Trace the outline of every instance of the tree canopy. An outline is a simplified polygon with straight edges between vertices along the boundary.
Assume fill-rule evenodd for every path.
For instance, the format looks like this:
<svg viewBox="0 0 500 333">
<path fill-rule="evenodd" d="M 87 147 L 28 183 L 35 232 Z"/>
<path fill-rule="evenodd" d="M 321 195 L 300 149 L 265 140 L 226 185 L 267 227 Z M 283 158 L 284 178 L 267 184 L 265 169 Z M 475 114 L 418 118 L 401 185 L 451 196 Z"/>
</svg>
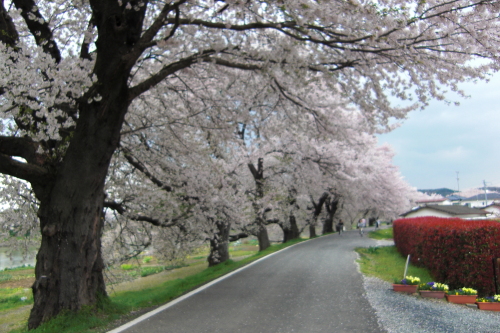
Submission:
<svg viewBox="0 0 500 333">
<path fill-rule="evenodd" d="M 391 119 L 402 119 L 409 111 L 426 105 L 431 98 L 444 99 L 446 89 L 459 91 L 458 84 L 466 80 L 485 79 L 490 71 L 498 70 L 498 2 L 490 0 L 419 1 L 244 1 L 234 0 L 212 1 L 82 0 L 62 1 L 9 0 L 0 2 L 0 60 L 5 64 L 0 69 L 0 108 L 2 131 L 0 138 L 0 173 L 29 182 L 39 203 L 38 214 L 42 239 L 37 258 L 34 304 L 28 327 L 33 328 L 65 309 L 76 310 L 96 303 L 99 294 L 105 294 L 101 245 L 105 182 L 114 153 L 119 149 L 132 165 L 134 144 L 151 149 L 162 145 L 177 146 L 175 154 L 153 168 L 168 170 L 168 162 L 184 166 L 192 162 L 183 161 L 182 150 L 204 149 L 215 157 L 224 154 L 235 132 L 248 128 L 250 137 L 271 137 L 261 131 L 264 127 L 278 136 L 287 131 L 315 136 L 342 135 L 341 127 L 330 115 L 338 108 L 358 110 L 370 133 L 390 129 Z M 176 183 L 182 185 L 182 180 L 172 177 L 173 185 L 157 178 L 165 191 Z"/>
</svg>

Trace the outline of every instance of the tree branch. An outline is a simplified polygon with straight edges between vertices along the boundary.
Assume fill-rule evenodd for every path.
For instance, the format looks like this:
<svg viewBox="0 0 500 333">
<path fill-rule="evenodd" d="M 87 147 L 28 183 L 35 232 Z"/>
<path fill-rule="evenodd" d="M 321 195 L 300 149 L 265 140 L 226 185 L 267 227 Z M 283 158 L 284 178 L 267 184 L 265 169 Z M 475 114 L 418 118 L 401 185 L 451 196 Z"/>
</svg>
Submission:
<svg viewBox="0 0 500 333">
<path fill-rule="evenodd" d="M 128 148 L 122 147 L 121 148 L 122 152 L 123 150 L 123 155 L 128 162 L 142 173 L 149 179 L 157 186 L 163 190 L 164 190 L 168 192 L 172 192 L 174 190 L 171 186 L 164 183 L 153 175 L 153 174 L 149 172 L 144 164 L 134 157 L 132 153 Z"/>
<path fill-rule="evenodd" d="M 35 39 L 37 45 L 41 46 L 46 53 L 52 56 L 52 57 L 58 64 L 61 60 L 61 55 L 56 43 L 55 43 L 52 32 L 47 21 L 43 17 L 37 7 L 34 0 L 12 0 L 16 7 L 16 8 L 21 10 L 21 14 L 28 28 Z"/>
<path fill-rule="evenodd" d="M 150 216 L 146 216 L 141 214 L 131 215 L 126 214 L 126 208 L 124 204 L 113 201 L 104 201 L 103 207 L 112 209 L 121 215 L 133 221 L 142 222 L 146 222 L 158 227 L 166 228 L 176 226 L 180 220 L 184 219 L 189 215 L 186 213 L 184 214 L 172 219 L 167 219 L 163 221 L 159 219 L 156 219 Z"/>
<path fill-rule="evenodd" d="M 11 18 L 6 11 L 2 0 L 0 3 L 0 41 L 9 46 L 12 47 L 18 42 L 19 36 L 16 28 Z"/>
<path fill-rule="evenodd" d="M 40 166 L 43 165 L 44 160 L 42 156 L 36 153 L 39 143 L 35 142 L 30 138 L 26 137 L 20 137 L 0 136 L 0 153 L 10 156 L 16 156 L 24 158 L 27 161 L 32 164 Z"/>
<path fill-rule="evenodd" d="M 7 174 L 17 178 L 25 180 L 31 183 L 43 184 L 48 177 L 49 173 L 45 168 L 35 165 L 21 162 L 14 159 L 9 156 L 0 153 L 0 173 Z"/>
<path fill-rule="evenodd" d="M 155 86 L 168 76 L 182 69 L 187 68 L 199 61 L 203 61 L 207 57 L 215 53 L 215 50 L 206 50 L 182 59 L 178 61 L 165 66 L 158 72 L 142 82 L 133 87 L 129 91 L 129 101 L 131 101 L 144 92 L 150 89 Z"/>
</svg>

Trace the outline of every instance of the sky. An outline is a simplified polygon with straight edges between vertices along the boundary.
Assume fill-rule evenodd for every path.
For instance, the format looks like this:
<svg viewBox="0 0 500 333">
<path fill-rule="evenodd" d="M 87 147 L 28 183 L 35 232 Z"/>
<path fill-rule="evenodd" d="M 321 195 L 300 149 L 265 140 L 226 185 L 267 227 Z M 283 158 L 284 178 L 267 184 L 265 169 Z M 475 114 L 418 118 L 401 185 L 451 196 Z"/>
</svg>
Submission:
<svg viewBox="0 0 500 333">
<path fill-rule="evenodd" d="M 423 111 L 412 111 L 400 127 L 389 133 L 378 136 L 379 143 L 389 143 L 394 149 L 396 154 L 393 161 L 409 184 L 419 189 L 448 188 L 454 190 L 463 190 L 483 186 L 483 180 L 489 186 L 500 186 L 500 74 L 496 73 L 488 83 L 480 82 L 476 84 L 470 83 L 463 84 L 461 87 L 470 97 L 466 99 L 449 95 L 455 101 L 461 102 L 459 106 L 449 105 L 441 101 L 434 101 Z M 457 171 L 459 180 L 457 183 Z"/>
</svg>

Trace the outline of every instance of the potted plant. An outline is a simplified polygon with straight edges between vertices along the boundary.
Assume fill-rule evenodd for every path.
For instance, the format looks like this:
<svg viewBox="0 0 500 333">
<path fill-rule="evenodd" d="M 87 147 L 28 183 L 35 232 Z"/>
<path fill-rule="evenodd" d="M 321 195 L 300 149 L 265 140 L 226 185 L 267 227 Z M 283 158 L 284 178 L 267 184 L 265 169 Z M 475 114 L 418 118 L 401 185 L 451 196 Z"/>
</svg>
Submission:
<svg viewBox="0 0 500 333">
<path fill-rule="evenodd" d="M 495 296 L 491 296 L 478 298 L 476 304 L 477 304 L 479 309 L 481 310 L 496 311 L 500 311 L 500 295 L 493 295 Z"/>
<path fill-rule="evenodd" d="M 415 293 L 416 293 L 418 288 L 418 284 L 420 283 L 420 278 L 411 276 L 406 276 L 403 280 L 399 280 L 396 279 L 393 285 L 393 290 L 398 292 Z"/>
<path fill-rule="evenodd" d="M 453 303 L 462 304 L 474 303 L 476 302 L 477 294 L 477 290 L 470 288 L 463 287 L 463 288 L 458 289 L 447 292 L 446 297 L 448 301 Z"/>
<path fill-rule="evenodd" d="M 421 284 L 419 286 L 419 292 L 422 297 L 431 298 L 438 298 L 440 299 L 445 297 L 445 294 L 449 289 L 448 285 L 440 283 L 434 282 L 427 282 L 429 283 Z"/>
</svg>

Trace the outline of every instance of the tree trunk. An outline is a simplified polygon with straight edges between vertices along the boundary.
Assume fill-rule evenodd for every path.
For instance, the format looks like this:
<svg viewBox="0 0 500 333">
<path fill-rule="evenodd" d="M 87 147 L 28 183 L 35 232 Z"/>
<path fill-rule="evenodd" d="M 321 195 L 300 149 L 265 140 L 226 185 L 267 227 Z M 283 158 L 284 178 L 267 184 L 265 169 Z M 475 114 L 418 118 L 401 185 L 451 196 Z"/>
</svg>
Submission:
<svg viewBox="0 0 500 333">
<path fill-rule="evenodd" d="M 313 197 L 314 196 L 310 195 L 310 199 L 313 206 L 313 215 L 309 226 L 310 238 L 316 237 L 316 227 L 318 218 L 322 211 L 322 208 L 325 202 L 329 196 L 327 192 L 324 192 L 316 204 Z"/>
<path fill-rule="evenodd" d="M 262 251 L 270 247 L 271 246 L 268 234 L 267 229 L 264 225 L 260 225 L 256 235 L 259 243 L 259 251 Z"/>
<path fill-rule="evenodd" d="M 323 227 L 322 234 L 331 233 L 333 232 L 333 216 L 329 214 L 328 214 L 323 223 Z"/>
<path fill-rule="evenodd" d="M 216 225 L 217 231 L 210 240 L 210 253 L 207 259 L 210 267 L 214 266 L 225 261 L 229 260 L 229 241 L 230 223 L 221 221 L 217 221 Z"/>
<path fill-rule="evenodd" d="M 309 225 L 309 234 L 310 238 L 312 238 L 317 237 L 316 230 L 316 224 L 315 222 L 313 226 L 313 224 Z"/>
<path fill-rule="evenodd" d="M 256 187 L 255 192 L 255 196 L 253 199 L 252 205 L 256 218 L 254 223 L 257 227 L 256 235 L 259 243 L 259 251 L 262 251 L 270 247 L 270 243 L 268 233 L 264 221 L 264 217 L 261 212 L 261 204 L 257 202 L 264 197 L 264 189 L 263 158 L 258 158 L 257 168 L 251 163 L 247 164 L 253 176 Z"/>
<path fill-rule="evenodd" d="M 328 198 L 325 202 L 325 207 L 327 211 L 327 216 L 323 224 L 323 229 L 322 233 L 324 234 L 326 233 L 330 233 L 334 232 L 333 227 L 333 220 L 334 216 L 337 211 L 339 203 L 340 200 L 336 198 L 337 199 Z"/>
<path fill-rule="evenodd" d="M 103 34 L 109 38 L 100 38 L 97 44 L 99 52 L 95 67 L 99 83 L 78 105 L 79 116 L 76 127 L 62 161 L 53 166 L 51 180 L 42 186 L 33 187 L 40 202 L 39 215 L 42 238 L 35 269 L 35 281 L 32 287 L 34 303 L 28 322 L 28 326 L 31 330 L 64 310 L 77 311 L 83 307 L 97 304 L 98 298 L 107 296 L 102 272 L 104 268 L 101 251 L 101 237 L 103 221 L 102 212 L 104 197 L 104 183 L 112 155 L 119 143 L 120 131 L 129 103 L 129 96 L 127 84 L 130 69 L 124 67 L 122 55 L 124 42 L 114 35 Z M 101 97 L 94 101 L 93 96 Z"/>
<path fill-rule="evenodd" d="M 378 218 L 372 217 L 371 216 L 368 220 L 368 226 L 374 226 L 377 219 Z"/>
<path fill-rule="evenodd" d="M 82 306 L 96 304 L 99 297 L 106 295 L 104 280 L 102 271 L 104 267 L 101 252 L 101 237 L 103 221 L 102 212 L 104 196 L 103 188 L 111 156 L 118 141 L 119 132 L 104 134 L 102 130 L 100 134 L 94 132 L 101 130 L 95 123 L 84 130 L 77 129 L 70 147 L 55 179 L 54 185 L 39 197 L 40 201 L 39 217 L 42 236 L 41 246 L 38 252 L 35 272 L 36 280 L 32 287 L 34 300 L 34 304 L 28 323 L 29 328 L 36 328 L 43 322 L 58 314 L 62 309 L 79 310 Z M 87 130 L 94 133 L 87 135 Z M 106 144 L 113 141 L 114 145 Z M 103 135 L 106 139 L 101 141 Z"/>
<path fill-rule="evenodd" d="M 289 241 L 294 239 L 298 239 L 300 237 L 300 233 L 297 225 L 295 216 L 293 214 L 289 216 L 289 225 L 287 226 L 281 225 L 281 226 L 283 230 L 283 243 L 285 243 Z"/>
</svg>

